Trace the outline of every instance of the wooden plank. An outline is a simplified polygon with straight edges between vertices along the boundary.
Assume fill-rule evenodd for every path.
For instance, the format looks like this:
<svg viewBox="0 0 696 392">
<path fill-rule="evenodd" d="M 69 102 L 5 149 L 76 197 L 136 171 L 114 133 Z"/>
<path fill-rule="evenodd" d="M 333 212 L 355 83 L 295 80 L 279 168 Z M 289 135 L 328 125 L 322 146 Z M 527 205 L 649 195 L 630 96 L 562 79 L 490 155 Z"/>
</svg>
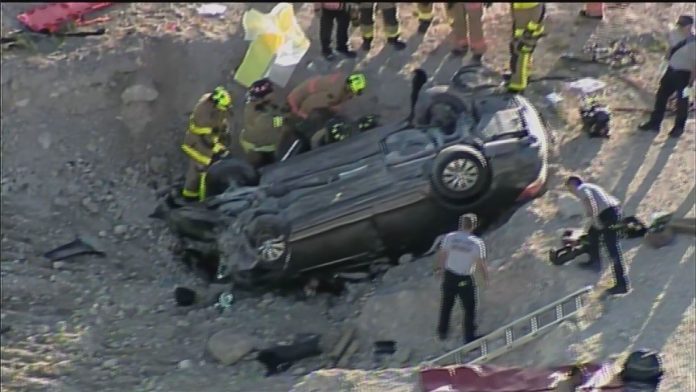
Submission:
<svg viewBox="0 0 696 392">
<path fill-rule="evenodd" d="M 332 365 L 335 366 L 341 356 L 346 350 L 354 335 L 356 328 L 355 326 L 350 326 L 344 332 L 341 336 L 338 342 L 330 353 L 329 357 L 332 362 Z"/>
<path fill-rule="evenodd" d="M 357 341 L 353 341 L 338 362 L 337 367 L 340 368 L 345 368 L 348 364 L 348 362 L 355 352 L 359 349 L 359 344 Z"/>
</svg>

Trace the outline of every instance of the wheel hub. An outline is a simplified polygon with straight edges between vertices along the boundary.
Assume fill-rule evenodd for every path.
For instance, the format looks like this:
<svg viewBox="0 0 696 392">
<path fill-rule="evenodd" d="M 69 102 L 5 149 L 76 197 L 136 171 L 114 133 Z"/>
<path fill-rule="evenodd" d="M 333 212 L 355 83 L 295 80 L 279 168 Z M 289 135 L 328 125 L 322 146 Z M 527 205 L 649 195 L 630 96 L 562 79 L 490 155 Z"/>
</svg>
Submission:
<svg viewBox="0 0 696 392">
<path fill-rule="evenodd" d="M 286 248 L 286 244 L 284 240 L 283 235 L 275 238 L 271 238 L 264 241 L 262 243 L 257 249 L 257 250 L 262 261 L 267 262 L 272 262 L 276 261 L 282 257 L 285 252 Z"/>
<path fill-rule="evenodd" d="M 475 185 L 479 176 L 479 171 L 477 166 L 471 161 L 467 159 L 457 159 L 447 164 L 443 172 L 443 183 L 450 189 L 456 191 L 466 191 Z"/>
</svg>

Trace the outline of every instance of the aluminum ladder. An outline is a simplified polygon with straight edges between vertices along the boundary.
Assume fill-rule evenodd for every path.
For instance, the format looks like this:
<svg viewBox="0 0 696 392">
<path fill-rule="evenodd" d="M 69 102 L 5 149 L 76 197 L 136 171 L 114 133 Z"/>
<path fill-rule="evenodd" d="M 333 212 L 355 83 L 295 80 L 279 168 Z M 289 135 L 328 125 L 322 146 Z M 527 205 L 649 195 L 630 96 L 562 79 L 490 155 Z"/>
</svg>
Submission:
<svg viewBox="0 0 696 392">
<path fill-rule="evenodd" d="M 583 307 L 585 296 L 593 290 L 593 286 L 587 286 L 575 292 L 514 321 L 476 340 L 433 359 L 422 363 L 426 366 L 442 366 L 460 364 L 471 364 L 482 363 L 497 357 L 511 350 L 529 342 L 539 337 L 554 326 L 575 315 Z"/>
</svg>

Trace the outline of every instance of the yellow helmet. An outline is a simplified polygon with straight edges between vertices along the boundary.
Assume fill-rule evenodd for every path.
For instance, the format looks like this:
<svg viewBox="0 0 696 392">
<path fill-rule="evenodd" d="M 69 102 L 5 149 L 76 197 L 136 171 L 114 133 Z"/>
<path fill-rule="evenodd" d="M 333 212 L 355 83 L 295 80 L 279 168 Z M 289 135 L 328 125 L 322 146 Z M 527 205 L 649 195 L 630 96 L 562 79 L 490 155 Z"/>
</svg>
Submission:
<svg viewBox="0 0 696 392">
<path fill-rule="evenodd" d="M 219 110 L 227 111 L 232 105 L 232 99 L 230 94 L 223 86 L 217 86 L 213 91 L 211 98 L 214 103 Z"/>
<path fill-rule="evenodd" d="M 353 94 L 360 95 L 366 87 L 367 82 L 365 74 L 358 72 L 359 73 L 354 73 L 348 76 L 347 81 L 347 85 L 349 89 Z"/>
</svg>

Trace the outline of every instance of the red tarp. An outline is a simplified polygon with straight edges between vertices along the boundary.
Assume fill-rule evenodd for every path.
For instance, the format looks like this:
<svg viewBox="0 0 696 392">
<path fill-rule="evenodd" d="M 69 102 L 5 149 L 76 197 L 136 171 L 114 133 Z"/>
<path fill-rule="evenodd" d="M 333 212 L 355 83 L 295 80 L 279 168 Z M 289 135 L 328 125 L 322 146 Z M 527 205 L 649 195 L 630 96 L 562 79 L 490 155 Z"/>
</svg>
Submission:
<svg viewBox="0 0 696 392">
<path fill-rule="evenodd" d="M 483 365 L 479 366 L 473 365 L 465 365 L 453 367 L 428 369 L 420 371 L 421 391 L 426 392 L 535 392 L 552 391 L 552 386 L 555 379 L 552 375 L 556 372 L 566 372 L 570 371 L 570 366 L 544 369 L 533 369 L 511 368 Z M 608 365 L 604 367 L 594 364 L 590 364 L 586 366 L 587 375 L 585 385 L 590 388 L 579 388 L 580 391 L 601 391 L 622 392 L 622 382 L 613 381 L 607 385 L 595 389 L 590 385 L 597 385 L 592 381 L 607 378 Z"/>
<path fill-rule="evenodd" d="M 58 31 L 65 23 L 73 21 L 81 21 L 86 14 L 111 6 L 112 2 L 105 2 L 103 3 L 55 3 L 30 9 L 30 10 L 17 16 L 18 20 L 29 29 L 36 32 L 45 32 L 54 33 Z"/>
</svg>

